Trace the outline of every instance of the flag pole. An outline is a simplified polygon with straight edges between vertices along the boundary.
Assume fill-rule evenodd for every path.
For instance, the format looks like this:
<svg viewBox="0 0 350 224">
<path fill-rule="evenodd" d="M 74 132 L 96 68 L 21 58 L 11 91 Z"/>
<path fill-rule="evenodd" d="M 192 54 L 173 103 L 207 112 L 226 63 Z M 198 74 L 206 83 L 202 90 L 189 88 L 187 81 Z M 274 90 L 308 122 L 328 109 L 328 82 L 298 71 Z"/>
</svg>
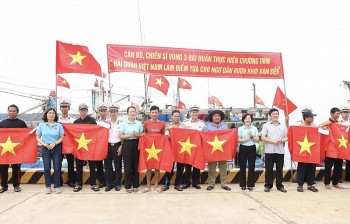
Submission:
<svg viewBox="0 0 350 224">
<path fill-rule="evenodd" d="M 174 106 L 178 106 L 180 101 L 180 97 L 179 82 L 179 78 L 178 76 L 177 89 L 177 94 L 176 105 Z"/>
<path fill-rule="evenodd" d="M 144 91 L 145 96 L 144 103 L 144 109 L 147 110 L 149 106 L 148 89 L 147 75 L 144 72 L 144 85 L 145 93 Z M 140 14 L 140 7 L 139 0 L 138 1 L 138 12 L 139 22 L 140 38 L 141 42 L 141 46 L 143 46 L 143 37 L 142 26 Z"/>
</svg>

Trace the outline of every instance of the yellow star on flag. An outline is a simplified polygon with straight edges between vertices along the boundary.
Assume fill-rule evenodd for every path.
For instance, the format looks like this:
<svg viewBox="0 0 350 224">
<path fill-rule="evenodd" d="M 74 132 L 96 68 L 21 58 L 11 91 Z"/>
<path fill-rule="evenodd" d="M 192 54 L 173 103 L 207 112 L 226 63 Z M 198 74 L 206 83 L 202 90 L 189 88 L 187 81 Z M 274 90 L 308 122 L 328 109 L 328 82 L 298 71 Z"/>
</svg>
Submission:
<svg viewBox="0 0 350 224">
<path fill-rule="evenodd" d="M 342 133 L 342 138 L 340 139 L 336 139 L 339 141 L 339 145 L 338 148 L 342 147 L 342 146 L 346 148 L 347 148 L 347 144 L 348 140 L 344 138 L 344 136 Z"/>
<path fill-rule="evenodd" d="M 222 149 L 222 145 L 228 140 L 219 141 L 218 136 L 217 138 L 217 134 L 214 139 L 214 141 L 210 142 L 211 141 L 207 141 L 207 143 L 213 146 L 212 151 L 212 153 L 216 151 L 217 150 L 224 152 L 223 147 Z"/>
<path fill-rule="evenodd" d="M 310 154 L 311 154 L 311 146 L 312 146 L 317 143 L 313 142 L 309 142 L 308 139 L 307 135 L 306 135 L 303 142 L 299 141 L 296 142 L 301 146 L 300 150 L 300 154 L 305 151 Z"/>
<path fill-rule="evenodd" d="M 162 78 L 156 78 L 156 83 L 154 84 L 161 86 L 163 86 L 161 85 L 165 83 L 162 82 Z"/>
<path fill-rule="evenodd" d="M 190 137 L 188 137 L 186 141 L 187 142 L 183 142 L 179 141 L 178 142 L 182 147 L 179 153 L 180 154 L 184 152 L 187 152 L 191 157 L 191 149 L 196 146 L 198 145 L 196 145 L 191 143 L 190 141 Z"/>
<path fill-rule="evenodd" d="M 158 154 L 159 153 L 164 149 L 156 149 L 153 141 L 152 146 L 151 148 L 145 148 L 145 150 L 148 154 L 147 161 L 151 159 L 152 158 L 157 159 L 155 160 L 159 161 Z"/>
<path fill-rule="evenodd" d="M 72 60 L 70 64 L 71 65 L 77 62 L 81 65 L 82 65 L 82 60 L 86 58 L 88 56 L 85 56 L 81 55 L 80 51 L 78 51 L 75 55 L 73 54 L 69 54 L 70 57 L 72 57 Z"/>
<path fill-rule="evenodd" d="M 5 154 L 7 152 L 12 153 L 10 154 L 16 155 L 15 151 L 14 150 L 15 147 L 21 143 L 14 143 L 11 141 L 11 137 L 9 136 L 8 135 L 7 141 L 4 143 L 0 143 L 0 145 L 3 149 L 1 153 L 1 155 Z"/>
<path fill-rule="evenodd" d="M 183 81 L 183 86 L 186 86 L 187 84 L 187 82 L 185 81 Z"/>
<path fill-rule="evenodd" d="M 92 141 L 94 140 L 92 139 L 86 139 L 85 136 L 84 132 L 83 132 L 80 138 L 81 139 L 75 139 L 75 142 L 76 140 L 79 144 L 77 148 L 78 151 L 79 149 L 83 148 L 87 151 L 89 151 L 88 148 L 88 144 Z"/>
</svg>

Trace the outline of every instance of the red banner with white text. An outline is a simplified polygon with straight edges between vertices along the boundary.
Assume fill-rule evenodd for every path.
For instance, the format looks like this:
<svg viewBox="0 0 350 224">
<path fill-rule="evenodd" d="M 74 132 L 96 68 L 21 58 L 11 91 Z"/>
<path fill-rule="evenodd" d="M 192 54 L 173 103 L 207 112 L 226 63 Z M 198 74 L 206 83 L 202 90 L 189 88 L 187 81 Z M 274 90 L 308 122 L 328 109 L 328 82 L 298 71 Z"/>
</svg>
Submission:
<svg viewBox="0 0 350 224">
<path fill-rule="evenodd" d="M 236 52 L 218 51 L 191 49 L 156 47 L 139 46 L 123 45 L 117 45 L 107 44 L 108 66 L 109 72 L 129 72 L 144 73 L 156 75 L 179 76 L 211 77 L 216 78 L 245 78 L 268 79 L 281 79 L 284 77 L 281 53 L 263 52 Z"/>
</svg>

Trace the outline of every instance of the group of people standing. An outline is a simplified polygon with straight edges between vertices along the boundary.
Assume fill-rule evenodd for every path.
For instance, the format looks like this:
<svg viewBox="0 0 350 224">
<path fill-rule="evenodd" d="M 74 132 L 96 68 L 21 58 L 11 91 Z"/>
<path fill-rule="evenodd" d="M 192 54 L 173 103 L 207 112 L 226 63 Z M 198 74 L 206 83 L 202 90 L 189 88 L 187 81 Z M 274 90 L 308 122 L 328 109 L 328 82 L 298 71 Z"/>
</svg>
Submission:
<svg viewBox="0 0 350 224">
<path fill-rule="evenodd" d="M 220 110 L 214 110 L 207 115 L 208 123 L 198 119 L 199 106 L 190 107 L 190 119 L 180 123 L 180 111 L 176 110 L 172 111 L 172 121 L 167 125 L 158 119 L 159 107 L 153 105 L 150 109 L 150 119 L 143 124 L 136 119 L 137 112 L 135 107 L 131 106 L 127 108 L 127 117 L 124 122 L 117 121 L 119 105 L 115 103 L 108 105 L 103 103 L 98 106 L 98 116 L 97 120 L 88 115 L 88 107 L 85 103 L 78 106 L 79 118 L 75 119 L 68 114 L 72 103 L 67 99 L 61 99 L 59 103 L 61 115 L 51 108 L 46 111 L 43 116 L 43 121 L 36 130 L 37 141 L 42 145 L 42 153 L 46 191 L 47 195 L 52 193 L 51 182 L 51 160 L 53 164 L 54 176 L 54 192 L 61 193 L 62 183 L 61 170 L 63 157 L 62 152 L 62 142 L 65 135 L 62 123 L 87 124 L 98 124 L 102 122 L 109 127 L 108 154 L 104 161 L 87 161 L 89 165 L 91 190 L 98 191 L 104 187 L 106 192 L 113 189 L 121 191 L 122 167 L 124 162 L 125 188 L 128 193 L 137 192 L 140 185 L 138 168 L 139 162 L 139 152 L 138 148 L 139 138 L 145 134 L 159 134 L 166 135 L 171 139 L 170 128 L 184 128 L 204 131 L 223 130 L 229 128 L 223 121 L 226 115 Z M 282 192 L 287 192 L 282 183 L 284 158 L 284 145 L 288 141 L 287 132 L 287 125 L 279 121 L 279 111 L 274 108 L 269 111 L 270 121 L 264 124 L 261 133 L 261 139 L 265 144 L 265 192 L 270 192 L 273 186 L 274 176 L 273 168 L 276 167 L 276 188 Z M 242 117 L 243 125 L 238 130 L 240 177 L 239 183 L 241 190 L 253 190 L 255 186 L 254 176 L 256 153 L 256 143 L 260 141 L 258 129 L 253 124 L 253 115 L 246 113 Z M 200 170 L 188 164 L 176 163 L 176 174 L 174 188 L 179 192 L 192 186 L 196 189 L 201 189 L 200 182 Z M 68 178 L 67 185 L 73 188 L 73 192 L 79 192 L 83 186 L 83 167 L 86 162 L 75 157 L 71 154 L 65 154 L 68 166 Z M 208 191 L 214 189 L 216 180 L 216 166 L 219 166 L 221 188 L 228 191 L 232 190 L 227 184 L 227 161 L 208 162 Z M 298 191 L 302 193 L 304 181 L 308 183 L 307 189 L 315 192 L 319 191 L 314 187 L 316 164 L 298 163 L 297 173 L 298 177 Z M 341 174 L 343 159 L 325 158 L 325 177 L 324 181 L 326 189 L 330 189 L 331 169 L 334 165 L 334 173 L 332 177 L 332 186 L 341 189 L 339 182 Z M 17 118 L 19 110 L 16 105 L 9 105 L 8 110 L 8 118 L 0 122 L 0 128 L 27 128 L 25 122 Z M 341 120 L 342 124 L 349 126 L 348 114 L 349 108 L 332 108 L 330 112 L 331 118 L 327 121 L 322 123 L 319 127 L 326 129 L 329 124 L 338 122 L 340 114 L 344 115 Z M 169 189 L 172 172 L 165 174 L 165 185 L 159 188 L 159 170 L 155 170 L 154 182 L 154 191 L 159 193 Z M 13 184 L 15 192 L 21 191 L 20 184 L 20 164 L 12 164 L 13 176 Z M 314 115 L 311 109 L 302 110 L 303 120 L 302 126 L 316 126 L 313 122 Z M 8 165 L 1 165 L 1 186 L 0 193 L 7 191 Z M 151 191 L 151 178 L 152 170 L 147 170 L 146 175 L 147 185 L 141 192 L 146 193 Z M 246 163 L 248 163 L 248 179 L 246 173 Z M 350 167 L 350 163 L 348 160 L 346 165 Z M 350 171 L 346 178 L 350 179 Z"/>
</svg>

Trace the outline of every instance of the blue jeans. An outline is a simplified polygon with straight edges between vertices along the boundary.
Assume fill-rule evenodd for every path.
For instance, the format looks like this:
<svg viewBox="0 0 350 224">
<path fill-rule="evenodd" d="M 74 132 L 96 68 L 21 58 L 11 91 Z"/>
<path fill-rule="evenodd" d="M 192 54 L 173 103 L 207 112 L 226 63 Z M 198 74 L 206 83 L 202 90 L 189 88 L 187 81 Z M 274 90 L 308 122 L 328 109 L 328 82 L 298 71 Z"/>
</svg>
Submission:
<svg viewBox="0 0 350 224">
<path fill-rule="evenodd" d="M 62 145 L 58 144 L 51 150 L 47 149 L 46 147 L 42 147 L 42 155 L 44 166 L 44 171 L 45 183 L 46 187 L 51 187 L 51 158 L 53 162 L 54 174 L 54 187 L 56 188 L 60 186 L 61 165 L 62 157 Z"/>
</svg>

